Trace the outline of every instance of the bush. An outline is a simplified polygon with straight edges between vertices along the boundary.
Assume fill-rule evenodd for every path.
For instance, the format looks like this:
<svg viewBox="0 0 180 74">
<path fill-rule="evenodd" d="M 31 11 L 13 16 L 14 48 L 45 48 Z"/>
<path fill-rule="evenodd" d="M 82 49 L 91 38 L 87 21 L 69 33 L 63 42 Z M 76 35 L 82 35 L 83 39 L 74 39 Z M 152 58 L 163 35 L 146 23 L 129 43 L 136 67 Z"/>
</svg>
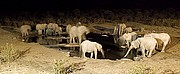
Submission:
<svg viewBox="0 0 180 74">
<path fill-rule="evenodd" d="M 23 55 L 28 51 L 29 51 L 30 48 L 27 49 L 23 51 L 21 51 L 14 49 L 13 45 L 11 44 L 6 43 L 6 45 L 5 46 L 1 46 L 0 51 L 0 63 L 11 62 L 19 58 Z"/>
<path fill-rule="evenodd" d="M 130 74 L 156 74 L 156 69 L 153 67 L 147 67 L 146 65 L 142 64 L 137 64 L 133 66 L 129 71 Z"/>
<path fill-rule="evenodd" d="M 59 60 L 55 60 L 54 68 L 55 74 L 68 74 L 78 70 L 80 70 L 82 69 L 81 66 L 85 66 L 81 64 L 86 62 L 74 63 L 73 63 L 67 66 L 65 66 L 65 63 L 67 63 L 67 61 Z"/>
</svg>

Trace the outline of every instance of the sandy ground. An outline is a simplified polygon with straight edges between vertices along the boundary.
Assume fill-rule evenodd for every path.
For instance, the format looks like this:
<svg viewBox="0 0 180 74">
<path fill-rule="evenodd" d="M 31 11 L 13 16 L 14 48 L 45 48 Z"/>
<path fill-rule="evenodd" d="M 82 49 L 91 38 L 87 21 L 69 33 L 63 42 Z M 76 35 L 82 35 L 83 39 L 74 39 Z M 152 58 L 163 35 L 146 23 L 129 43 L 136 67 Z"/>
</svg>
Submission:
<svg viewBox="0 0 180 74">
<path fill-rule="evenodd" d="M 118 59 L 114 60 L 106 59 L 98 59 L 98 60 L 86 58 L 86 59 L 81 58 L 77 57 L 69 57 L 68 53 L 60 51 L 55 49 L 49 48 L 47 48 L 37 43 L 27 43 L 21 42 L 20 35 L 20 34 L 13 33 L 2 29 L 0 27 L 0 46 L 4 46 L 6 43 L 13 44 L 14 48 L 19 50 L 23 50 L 29 48 L 31 50 L 20 58 L 14 61 L 14 62 L 2 64 L 0 66 L 0 74 L 54 74 L 55 72 L 53 67 L 54 67 L 55 60 L 66 60 L 66 61 L 65 65 L 69 65 L 73 63 L 77 63 L 84 62 L 82 66 L 81 67 L 82 69 L 77 71 L 73 71 L 72 74 L 129 74 L 131 71 L 136 69 L 135 66 L 142 66 L 142 64 L 147 71 L 153 69 L 153 71 L 157 74 L 180 74 L 180 35 L 180 31 L 179 29 L 164 27 L 141 25 L 136 26 L 136 27 L 140 26 L 142 27 L 142 26 L 146 29 L 153 30 L 161 32 L 161 31 L 169 33 L 172 37 L 172 42 L 168 46 L 165 53 L 158 52 L 150 58 L 144 58 L 144 59 L 140 61 L 124 60 Z M 132 23 L 127 23 L 129 27 L 130 26 L 135 27 Z M 105 25 L 104 25 L 102 26 L 107 26 Z"/>
</svg>

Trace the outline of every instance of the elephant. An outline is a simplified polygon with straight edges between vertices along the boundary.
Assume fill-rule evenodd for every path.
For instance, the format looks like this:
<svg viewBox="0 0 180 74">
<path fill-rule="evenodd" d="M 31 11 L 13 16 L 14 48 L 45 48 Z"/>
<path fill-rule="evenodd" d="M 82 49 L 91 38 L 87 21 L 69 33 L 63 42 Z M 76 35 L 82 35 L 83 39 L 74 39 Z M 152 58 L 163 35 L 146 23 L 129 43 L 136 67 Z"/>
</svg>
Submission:
<svg viewBox="0 0 180 74">
<path fill-rule="evenodd" d="M 139 38 L 134 41 L 131 42 L 131 45 L 128 50 L 124 57 L 126 57 L 129 53 L 131 50 L 131 49 L 135 48 L 136 49 L 141 50 L 142 54 L 142 57 L 145 57 L 145 50 L 147 50 L 146 55 L 148 56 L 146 57 L 151 57 L 152 55 L 153 50 L 156 50 L 154 49 L 159 47 L 158 46 L 157 42 L 154 38 L 150 37 L 141 37 L 143 38 Z"/>
<path fill-rule="evenodd" d="M 114 34 L 113 32 L 114 35 L 118 33 L 119 37 L 120 36 L 124 33 L 124 28 L 125 30 L 126 26 L 123 22 L 122 24 L 118 24 L 118 25 L 114 27 Z"/>
<path fill-rule="evenodd" d="M 28 36 L 30 31 L 31 31 L 31 26 L 29 25 L 22 25 L 20 28 L 20 29 L 22 36 L 22 37 L 26 37 L 21 40 L 23 41 L 27 41 L 29 38 L 25 36 Z"/>
<path fill-rule="evenodd" d="M 58 33 L 59 37 L 62 33 L 62 27 L 59 27 L 55 29 L 55 34 L 57 35 Z"/>
<path fill-rule="evenodd" d="M 85 54 L 86 52 L 91 53 L 90 58 L 94 57 L 93 56 L 93 51 L 95 55 L 95 59 L 97 59 L 97 54 L 99 50 L 102 54 L 103 58 L 105 58 L 103 48 L 102 50 L 102 45 L 96 42 L 88 41 L 90 40 L 87 40 L 83 41 L 80 45 L 80 53 L 82 53 L 82 58 L 83 56 L 85 59 L 86 55 Z"/>
<path fill-rule="evenodd" d="M 30 31 L 31 31 L 31 26 L 29 25 L 22 25 L 20 28 L 20 29 L 22 36 L 23 37 L 28 36 Z"/>
<path fill-rule="evenodd" d="M 117 43 L 118 42 L 117 39 L 121 36 L 123 35 L 124 31 L 124 30 L 126 27 L 126 26 L 123 22 L 122 24 L 118 24 L 118 25 L 114 27 L 114 31 L 112 35 L 114 35 L 114 42 Z"/>
<path fill-rule="evenodd" d="M 123 38 L 125 42 L 129 49 L 129 47 L 131 42 L 137 39 L 137 33 L 136 32 L 132 32 L 130 33 L 126 33 L 121 36 L 122 38 L 122 40 Z"/>
<path fill-rule="evenodd" d="M 156 38 L 162 40 L 163 44 L 163 46 L 161 52 L 166 52 L 164 50 L 167 45 L 167 44 L 171 42 L 171 40 L 170 36 L 166 33 L 151 33 L 149 34 L 145 34 L 144 37 L 151 37 Z"/>
<path fill-rule="evenodd" d="M 127 33 L 131 33 L 133 31 L 131 27 L 128 27 L 124 29 L 124 32 Z"/>
<path fill-rule="evenodd" d="M 56 31 L 59 27 L 57 26 L 59 25 L 55 23 L 50 23 L 47 25 L 47 29 L 51 29 L 53 31 L 53 35 L 57 34 L 56 33 Z"/>
<path fill-rule="evenodd" d="M 47 24 L 37 24 L 36 27 L 37 32 L 38 30 L 38 35 L 42 35 L 43 33 L 46 34 L 45 32 L 47 27 Z"/>
<path fill-rule="evenodd" d="M 70 39 L 70 43 L 72 43 L 72 40 L 74 44 L 75 42 L 75 37 L 78 37 L 78 42 L 80 45 L 80 42 L 81 44 L 83 37 L 85 41 L 86 39 L 85 40 L 86 37 L 84 36 L 90 33 L 90 30 L 85 26 L 77 26 L 79 27 L 74 26 L 70 29 L 69 33 Z"/>
</svg>

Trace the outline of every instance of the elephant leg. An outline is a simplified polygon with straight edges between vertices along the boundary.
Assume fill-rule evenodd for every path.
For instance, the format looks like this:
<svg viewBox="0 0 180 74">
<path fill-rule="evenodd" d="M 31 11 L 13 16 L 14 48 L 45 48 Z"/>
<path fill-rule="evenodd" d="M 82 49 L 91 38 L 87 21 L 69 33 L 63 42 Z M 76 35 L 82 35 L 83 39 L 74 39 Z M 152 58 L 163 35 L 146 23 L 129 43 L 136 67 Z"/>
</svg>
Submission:
<svg viewBox="0 0 180 74">
<path fill-rule="evenodd" d="M 87 53 L 83 51 L 82 57 L 85 58 L 86 58 L 85 53 Z"/>
<path fill-rule="evenodd" d="M 149 50 L 146 51 L 146 56 L 148 56 Z"/>
<path fill-rule="evenodd" d="M 151 50 L 150 51 L 147 57 L 151 57 L 152 55 L 153 49 Z"/>
<path fill-rule="evenodd" d="M 160 51 L 162 52 L 166 52 L 164 50 L 166 46 L 167 43 L 164 43 L 163 46 L 162 50 Z"/>
<path fill-rule="evenodd" d="M 73 43 L 75 43 L 75 37 L 71 38 L 73 39 Z"/>
<path fill-rule="evenodd" d="M 81 44 L 82 39 L 80 34 L 79 36 L 78 34 L 78 38 L 79 42 L 77 43 Z"/>
<path fill-rule="evenodd" d="M 41 35 L 42 34 L 42 30 L 38 30 L 38 35 Z"/>
<path fill-rule="evenodd" d="M 70 42 L 69 42 L 71 45 L 72 41 L 72 37 L 70 35 Z"/>
<path fill-rule="evenodd" d="M 97 50 L 95 50 L 94 53 L 95 55 L 95 59 L 97 59 Z"/>
<path fill-rule="evenodd" d="M 142 56 L 145 57 L 145 48 L 142 48 Z"/>
<path fill-rule="evenodd" d="M 91 52 L 91 54 L 90 58 L 93 58 L 93 52 Z"/>
<path fill-rule="evenodd" d="M 22 33 L 22 37 L 24 37 L 24 33 Z"/>
</svg>

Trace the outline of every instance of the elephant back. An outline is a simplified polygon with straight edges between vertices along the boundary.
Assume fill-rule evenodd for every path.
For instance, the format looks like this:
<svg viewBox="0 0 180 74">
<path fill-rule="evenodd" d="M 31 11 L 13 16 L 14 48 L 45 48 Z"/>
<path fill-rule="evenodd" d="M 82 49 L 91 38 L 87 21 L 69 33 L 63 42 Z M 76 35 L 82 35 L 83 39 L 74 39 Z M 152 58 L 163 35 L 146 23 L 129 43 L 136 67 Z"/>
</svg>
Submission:
<svg viewBox="0 0 180 74">
<path fill-rule="evenodd" d="M 29 25 L 22 25 L 20 28 L 21 31 L 31 31 L 31 26 Z"/>
<path fill-rule="evenodd" d="M 84 34 L 84 33 L 88 34 L 90 32 L 88 28 L 85 26 L 80 26 L 77 28 L 78 34 Z"/>
</svg>

